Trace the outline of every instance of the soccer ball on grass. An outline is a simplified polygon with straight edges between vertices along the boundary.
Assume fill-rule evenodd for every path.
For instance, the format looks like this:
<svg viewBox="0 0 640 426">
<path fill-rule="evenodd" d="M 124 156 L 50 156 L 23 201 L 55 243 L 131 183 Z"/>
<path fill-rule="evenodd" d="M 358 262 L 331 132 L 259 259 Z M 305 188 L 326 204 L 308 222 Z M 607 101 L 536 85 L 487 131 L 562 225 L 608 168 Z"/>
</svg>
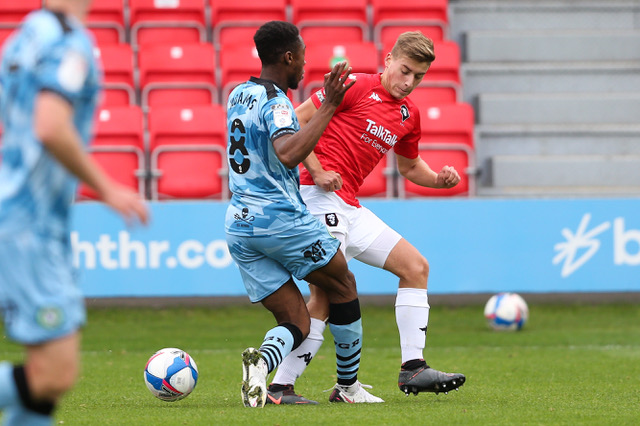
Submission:
<svg viewBox="0 0 640 426">
<path fill-rule="evenodd" d="M 144 376 L 145 383 L 152 394 L 156 397 L 164 401 L 173 402 L 184 398 L 190 394 L 196 386 L 198 378 L 198 370 L 194 359 L 186 352 L 177 348 L 163 348 L 150 357 L 145 367 Z"/>
<path fill-rule="evenodd" d="M 485 306 L 484 315 L 487 320 L 490 327 L 495 330 L 502 331 L 511 331 L 520 330 L 528 320 L 529 313 L 527 304 L 523 298 L 515 293 L 504 292 L 494 295 L 489 299 Z"/>
</svg>

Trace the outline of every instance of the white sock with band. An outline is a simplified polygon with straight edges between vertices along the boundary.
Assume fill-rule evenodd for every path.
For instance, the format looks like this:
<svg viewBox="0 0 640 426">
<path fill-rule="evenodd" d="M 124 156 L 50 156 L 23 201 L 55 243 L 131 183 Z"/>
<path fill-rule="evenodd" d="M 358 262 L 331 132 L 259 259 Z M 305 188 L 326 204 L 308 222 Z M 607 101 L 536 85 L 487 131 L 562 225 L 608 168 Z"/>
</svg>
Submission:
<svg viewBox="0 0 640 426">
<path fill-rule="evenodd" d="M 319 350 L 324 340 L 323 333 L 326 327 L 326 322 L 311 317 L 310 333 L 307 338 L 303 341 L 301 345 L 289 354 L 283 361 L 278 368 L 272 382 L 283 385 L 294 384 L 298 377 L 300 377 L 308 365 Z"/>
<path fill-rule="evenodd" d="M 424 359 L 423 350 L 425 348 L 426 336 L 430 308 L 426 289 L 408 288 L 399 288 L 397 294 L 395 306 L 396 320 L 399 332 L 402 358 L 402 363 L 415 359 Z"/>
</svg>

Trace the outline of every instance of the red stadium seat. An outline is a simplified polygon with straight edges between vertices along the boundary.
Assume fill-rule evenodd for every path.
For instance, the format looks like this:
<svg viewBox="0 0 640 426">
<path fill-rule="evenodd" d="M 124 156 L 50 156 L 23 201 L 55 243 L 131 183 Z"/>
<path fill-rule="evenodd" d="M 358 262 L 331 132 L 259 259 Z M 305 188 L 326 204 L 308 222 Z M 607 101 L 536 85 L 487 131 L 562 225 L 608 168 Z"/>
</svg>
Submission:
<svg viewBox="0 0 640 426">
<path fill-rule="evenodd" d="M 142 21 L 135 25 L 131 30 L 132 38 L 132 45 L 136 51 L 142 46 L 151 44 L 194 43 L 201 43 L 206 42 L 206 28 L 199 24 L 188 22 L 146 22 Z"/>
<path fill-rule="evenodd" d="M 287 0 L 248 0 L 240 2 L 224 2 L 216 0 L 210 0 L 211 20 L 213 31 L 213 40 L 218 51 L 222 45 L 229 45 L 235 43 L 241 43 L 252 44 L 255 32 L 263 23 L 273 20 L 277 20 L 286 21 L 288 17 L 286 12 L 287 4 Z"/>
<path fill-rule="evenodd" d="M 410 182 L 405 179 L 401 179 L 400 195 L 405 197 L 412 196 L 447 196 L 467 194 L 473 194 L 475 190 L 475 178 L 474 129 L 474 113 L 470 104 L 463 103 L 425 107 L 420 109 L 422 136 L 420 146 L 421 156 L 435 172 L 439 172 L 444 165 L 449 165 L 455 167 L 462 179 L 456 187 L 446 190 L 421 187 Z"/>
<path fill-rule="evenodd" d="M 304 89 L 304 99 L 308 98 L 312 93 L 323 85 L 324 75 L 331 70 L 331 66 L 332 58 L 343 53 L 352 69 L 352 73 L 376 73 L 378 70 L 377 51 L 373 42 L 361 42 L 357 43 L 327 43 L 307 45 L 306 56 L 305 76 L 301 83 Z"/>
<path fill-rule="evenodd" d="M 138 191 L 142 195 L 144 195 L 145 165 L 144 159 L 143 124 L 142 112 L 139 107 L 134 105 L 125 107 L 102 108 L 97 114 L 95 137 L 88 149 L 91 155 L 107 174 L 120 183 Z M 94 191 L 82 183 L 78 191 L 78 199 L 95 199 L 96 195 Z"/>
<path fill-rule="evenodd" d="M 101 63 L 104 71 L 104 97 L 102 107 L 122 105 L 123 106 L 135 103 L 134 76 L 134 69 L 133 56 L 131 48 L 128 44 L 106 44 L 95 48 L 95 55 Z"/>
<path fill-rule="evenodd" d="M 474 111 L 470 104 L 464 103 L 458 103 L 454 104 L 446 104 L 428 107 L 420 110 L 422 138 L 422 142 L 447 143 L 458 143 L 466 145 L 473 148 L 474 144 Z"/>
<path fill-rule="evenodd" d="M 125 84 L 111 83 L 105 83 L 103 87 L 103 98 L 101 106 L 102 108 L 111 107 L 135 105 L 135 92 L 132 87 Z"/>
<path fill-rule="evenodd" d="M 151 195 L 153 199 L 227 198 L 228 191 L 226 157 L 226 115 L 222 107 L 218 105 L 182 107 L 156 107 L 149 110 L 149 134 L 152 178 L 151 185 Z"/>
<path fill-rule="evenodd" d="M 256 49 L 252 42 L 245 44 L 237 44 L 225 46 L 221 49 L 219 58 L 220 74 L 220 86 L 222 89 L 222 104 L 226 104 L 227 96 L 237 84 L 247 81 L 252 76 L 259 77 L 261 72 L 261 63 Z"/>
<path fill-rule="evenodd" d="M 109 44 L 96 47 L 95 54 L 102 64 L 104 70 L 105 82 L 110 83 L 118 83 L 127 85 L 134 88 L 134 66 L 132 48 L 127 44 Z"/>
<path fill-rule="evenodd" d="M 393 195 L 393 172 L 395 165 L 395 157 L 392 151 L 385 155 L 374 169 L 365 179 L 357 194 L 357 198 L 366 197 L 382 197 L 391 198 Z"/>
<path fill-rule="evenodd" d="M 460 90 L 459 85 L 449 82 L 423 82 L 416 87 L 409 97 L 418 107 L 420 110 L 424 110 L 428 106 L 447 104 L 452 104 L 458 102 Z"/>
<path fill-rule="evenodd" d="M 217 102 L 218 96 L 216 86 L 213 45 L 205 43 L 180 44 L 148 45 L 142 46 L 138 54 L 139 78 L 139 83 L 142 90 L 142 101 L 145 108 L 152 104 L 157 105 L 163 105 L 171 102 L 170 97 L 176 95 L 190 104 L 199 104 Z"/>
<path fill-rule="evenodd" d="M 136 24 L 143 21 L 169 21 L 196 22 L 206 27 L 205 0 L 129 0 L 130 20 L 130 26 L 132 27 Z"/>
<path fill-rule="evenodd" d="M 381 46 L 386 43 L 393 42 L 399 33 L 410 30 L 419 30 L 434 40 L 447 38 L 448 24 L 448 0 L 415 0 L 407 2 L 398 2 L 394 0 L 371 0 L 373 16 L 374 41 Z"/>
<path fill-rule="evenodd" d="M 291 0 L 292 12 L 292 22 L 298 26 L 305 43 L 332 42 L 354 42 L 370 40 L 369 27 L 367 12 L 367 0 L 354 0 L 347 2 L 340 0 L 327 0 L 312 2 L 305 0 Z"/>
<path fill-rule="evenodd" d="M 400 194 L 402 198 L 417 196 L 426 196 L 437 197 L 473 194 L 475 185 L 473 172 L 474 168 L 474 153 L 472 149 L 466 145 L 450 143 L 439 144 L 433 143 L 420 143 L 420 155 L 435 172 L 439 172 L 445 165 L 452 166 L 457 170 L 460 175 L 461 179 L 460 183 L 453 188 L 447 189 L 439 189 L 423 187 L 415 184 L 404 178 L 401 179 L 400 190 Z"/>
<path fill-rule="evenodd" d="M 92 0 L 87 19 L 87 26 L 95 36 L 99 45 L 125 42 L 124 0 Z"/>
<path fill-rule="evenodd" d="M 41 8 L 42 4 L 42 0 L 6 1 L 0 1 L 0 46 L 2 46 L 11 33 L 18 28 L 20 23 L 29 12 Z"/>
<path fill-rule="evenodd" d="M 142 92 L 142 107 L 145 112 L 154 107 L 181 105 L 189 106 L 217 104 L 219 102 L 217 90 L 209 84 L 203 83 L 162 83 L 150 84 L 145 87 Z"/>
<path fill-rule="evenodd" d="M 170 44 L 142 46 L 138 54 L 138 62 L 140 78 L 139 82 L 141 89 L 151 83 L 182 82 L 194 82 L 207 83 L 215 87 L 214 49 L 212 45 L 204 43 L 192 43 L 188 44 Z"/>
<path fill-rule="evenodd" d="M 42 0 L 29 0 L 11 1 L 8 0 L 0 2 L 0 23 L 5 24 L 15 24 L 21 22 L 27 14 L 34 10 L 40 9 L 42 6 Z"/>
<path fill-rule="evenodd" d="M 141 46 L 149 44 L 205 42 L 207 24 L 204 0 L 166 0 L 162 1 L 152 0 L 129 0 L 130 14 L 130 23 L 132 38 L 132 45 L 136 50 Z"/>
<path fill-rule="evenodd" d="M 445 40 L 434 42 L 434 47 L 436 59 L 432 64 L 423 81 L 448 81 L 460 84 L 460 68 L 461 58 L 459 46 L 456 42 Z"/>
</svg>

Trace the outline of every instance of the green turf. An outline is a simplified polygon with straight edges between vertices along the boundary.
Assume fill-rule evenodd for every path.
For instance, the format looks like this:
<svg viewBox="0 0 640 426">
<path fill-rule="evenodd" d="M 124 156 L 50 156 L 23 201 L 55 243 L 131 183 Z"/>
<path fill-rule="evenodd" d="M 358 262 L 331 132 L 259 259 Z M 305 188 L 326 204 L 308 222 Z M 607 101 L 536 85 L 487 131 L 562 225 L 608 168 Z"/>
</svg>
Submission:
<svg viewBox="0 0 640 426">
<path fill-rule="evenodd" d="M 468 381 L 459 391 L 445 395 L 423 394 L 407 397 L 398 390 L 396 382 L 399 365 L 398 337 L 392 308 L 364 307 L 363 314 L 365 337 L 360 376 L 361 381 L 374 386 L 372 392 L 386 400 L 384 404 L 362 405 L 329 404 L 327 390 L 335 383 L 335 363 L 330 332 L 324 333 L 327 341 L 295 388 L 307 397 L 321 402 L 318 406 L 268 406 L 263 409 L 243 408 L 240 397 L 241 368 L 240 354 L 245 347 L 259 345 L 266 330 L 274 322 L 261 306 L 204 309 L 91 309 L 83 343 L 83 373 L 76 388 L 63 400 L 55 419 L 65 425 L 141 425 L 162 424 L 195 425 L 232 424 L 275 425 L 321 424 L 411 425 L 426 424 L 599 424 L 638 424 L 640 417 L 640 306 L 630 305 L 571 306 L 544 305 L 530 306 L 531 319 L 522 332 L 497 334 L 486 327 L 480 306 L 459 308 L 434 307 L 431 311 L 426 354 L 427 360 L 434 368 L 465 373 Z M 142 381 L 145 361 L 155 350 L 168 346 L 179 347 L 189 352 L 199 365 L 200 379 L 194 392 L 182 402 L 166 403 L 152 397 Z M 20 348 L 3 339 L 0 345 L 0 359 L 20 360 Z"/>
</svg>

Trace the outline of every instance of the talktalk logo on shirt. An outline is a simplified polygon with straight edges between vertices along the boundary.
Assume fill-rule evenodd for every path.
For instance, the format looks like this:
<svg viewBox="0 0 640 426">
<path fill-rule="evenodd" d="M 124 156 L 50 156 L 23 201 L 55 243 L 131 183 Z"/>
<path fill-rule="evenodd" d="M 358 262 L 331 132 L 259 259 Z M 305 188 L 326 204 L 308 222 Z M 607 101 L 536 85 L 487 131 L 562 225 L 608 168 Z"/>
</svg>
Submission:
<svg viewBox="0 0 640 426">
<path fill-rule="evenodd" d="M 367 123 L 366 131 L 377 138 L 379 140 L 386 143 L 390 146 L 393 147 L 397 141 L 398 138 L 396 134 L 393 133 L 382 125 L 378 125 L 374 120 L 366 119 Z"/>
</svg>

